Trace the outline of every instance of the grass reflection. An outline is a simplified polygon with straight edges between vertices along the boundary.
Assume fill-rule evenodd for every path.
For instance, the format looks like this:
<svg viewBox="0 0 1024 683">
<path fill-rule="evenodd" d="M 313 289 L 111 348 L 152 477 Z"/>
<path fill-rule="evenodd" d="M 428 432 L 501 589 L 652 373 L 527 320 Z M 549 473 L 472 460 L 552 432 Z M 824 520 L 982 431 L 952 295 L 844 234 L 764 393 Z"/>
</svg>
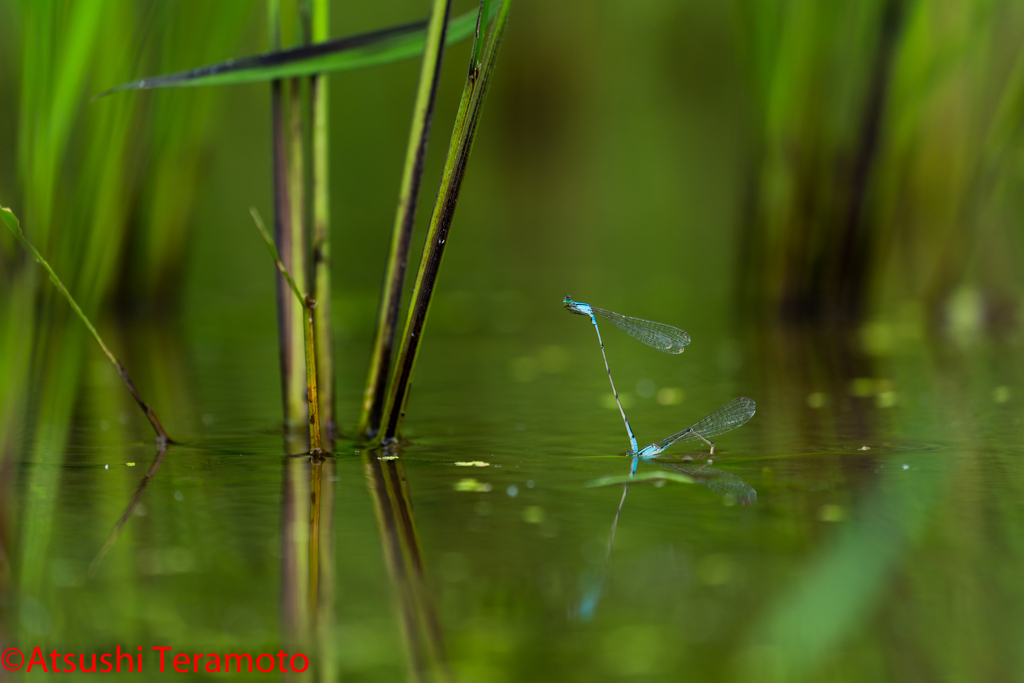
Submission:
<svg viewBox="0 0 1024 683">
<path fill-rule="evenodd" d="M 123 527 L 136 508 L 146 487 L 156 474 L 160 467 L 168 450 L 168 444 L 164 441 L 158 441 L 156 455 L 145 475 L 139 483 L 138 487 L 111 531 L 107 539 L 90 565 L 88 572 L 89 577 L 94 576 L 104 558 L 117 539 Z"/>
<path fill-rule="evenodd" d="M 369 490 L 374 504 L 384 557 L 393 588 L 409 664 L 410 679 L 417 681 L 454 681 L 434 601 L 427 577 L 403 465 L 398 458 L 381 459 L 382 450 L 365 450 L 362 455 Z"/>
</svg>

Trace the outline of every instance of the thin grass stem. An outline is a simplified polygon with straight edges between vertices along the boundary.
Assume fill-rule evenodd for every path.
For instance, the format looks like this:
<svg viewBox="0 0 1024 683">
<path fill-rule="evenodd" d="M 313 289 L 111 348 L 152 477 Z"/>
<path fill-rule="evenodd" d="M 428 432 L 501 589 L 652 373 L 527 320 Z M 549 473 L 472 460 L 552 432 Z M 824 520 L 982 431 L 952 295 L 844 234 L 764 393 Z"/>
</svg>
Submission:
<svg viewBox="0 0 1024 683">
<path fill-rule="evenodd" d="M 415 363 L 425 324 L 466 168 L 506 25 L 512 0 L 503 0 L 493 28 L 488 37 L 480 61 L 476 59 L 483 31 L 479 31 L 474 42 L 470 67 L 452 134 L 441 183 L 435 203 L 406 322 L 403 339 L 382 421 L 381 440 L 385 444 L 395 441 L 403 419 Z"/>
<path fill-rule="evenodd" d="M 64 285 L 52 267 L 42 256 L 23 234 L 19 221 L 13 212 L 8 208 L 0 207 L 0 216 L 11 231 L 21 244 L 46 271 L 53 283 L 88 329 L 125 383 L 136 402 L 144 413 L 157 434 L 157 438 L 165 442 L 172 442 L 152 408 L 142 399 L 123 364 L 109 349 L 92 323 Z"/>
<path fill-rule="evenodd" d="M 362 438 L 374 438 L 379 431 L 386 396 L 388 372 L 390 367 L 408 260 L 419 192 L 423 173 L 444 50 L 443 48 L 452 0 L 434 0 L 431 16 L 429 21 L 419 84 L 409 136 L 398 205 L 394 222 L 389 257 L 383 286 L 376 330 L 358 430 Z"/>
<path fill-rule="evenodd" d="M 318 402 L 315 337 L 314 324 L 314 311 L 317 306 L 317 302 L 301 292 L 295 280 L 281 259 L 277 247 L 266 228 L 258 211 L 252 206 L 250 212 L 258 231 L 263 239 L 278 270 L 303 308 L 306 379 L 306 397 L 309 416 L 310 448 L 312 453 L 321 453 L 322 447 Z"/>
</svg>

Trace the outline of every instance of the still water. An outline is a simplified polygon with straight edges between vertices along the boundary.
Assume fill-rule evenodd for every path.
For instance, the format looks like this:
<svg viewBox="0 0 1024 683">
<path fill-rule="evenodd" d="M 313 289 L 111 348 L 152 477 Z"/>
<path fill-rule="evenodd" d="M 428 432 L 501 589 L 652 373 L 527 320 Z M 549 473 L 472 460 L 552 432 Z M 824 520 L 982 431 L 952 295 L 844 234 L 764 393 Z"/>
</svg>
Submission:
<svg viewBox="0 0 1024 683">
<path fill-rule="evenodd" d="M 1013 680 L 1023 677 L 1024 593 L 1019 580 L 1024 544 L 1017 346 L 970 337 L 924 337 L 885 327 L 853 339 L 816 332 L 720 334 L 674 358 L 653 352 L 608 326 L 604 336 L 616 381 L 641 446 L 677 432 L 738 395 L 757 400 L 757 413 L 745 427 L 717 438 L 713 464 L 704 463 L 707 447 L 685 444 L 638 468 L 644 482 L 587 486 L 629 472 L 628 445 L 589 321 L 559 312 L 560 291 L 540 329 L 436 334 L 425 346 L 406 420 L 408 443 L 393 459 L 338 439 L 333 457 L 314 463 L 281 437 L 272 321 L 211 335 L 195 324 L 189 333 L 134 332 L 132 360 L 176 443 L 160 455 L 117 378 L 92 348 L 68 441 L 55 451 L 22 434 L 17 469 L 12 610 L 3 610 L 4 628 L 29 659 L 33 648 L 75 654 L 142 652 L 142 677 L 180 680 L 283 677 L 294 680 L 596 681 Z M 339 342 L 338 357 L 361 357 L 341 372 L 340 414 L 354 422 L 366 340 L 356 336 Z M 270 653 L 278 674 L 202 673 L 217 653 Z M 309 659 L 305 674 L 280 673 L 280 662 L 302 668 L 296 652 Z M 172 655 L 185 653 L 189 673 L 172 673 Z M 150 472 L 118 535 L 110 533 Z M 156 647 L 168 647 L 164 674 Z"/>
</svg>

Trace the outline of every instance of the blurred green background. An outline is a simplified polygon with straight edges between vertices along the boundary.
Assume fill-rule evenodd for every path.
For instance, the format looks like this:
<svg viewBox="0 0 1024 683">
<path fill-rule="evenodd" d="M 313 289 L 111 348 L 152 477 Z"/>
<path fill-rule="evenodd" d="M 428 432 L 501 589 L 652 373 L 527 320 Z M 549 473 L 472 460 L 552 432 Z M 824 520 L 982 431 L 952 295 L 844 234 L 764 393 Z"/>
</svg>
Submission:
<svg viewBox="0 0 1024 683">
<path fill-rule="evenodd" d="M 448 660 L 458 680 L 676 680 L 684 670 L 704 680 L 1023 680 L 1024 597 L 1015 579 L 1022 567 L 1019 379 L 1024 151 L 1024 3 L 1019 0 L 516 1 L 458 207 L 409 407 L 406 470 L 386 475 L 341 441 L 333 489 L 333 626 L 320 629 L 318 678 L 446 678 L 414 657 Z M 90 96 L 118 83 L 265 50 L 264 2 L 0 0 L 0 196 L 99 326 L 182 447 L 174 447 L 96 578 L 85 571 L 154 455 L 146 424 L 68 307 L 7 233 L 0 241 L 0 642 L 90 652 L 119 643 L 259 651 L 290 637 L 290 562 L 302 554 L 289 532 L 309 470 L 283 459 L 272 269 L 247 213 L 250 205 L 271 216 L 270 110 L 267 85 L 118 94 L 90 104 Z M 340 426 L 349 430 L 357 418 L 419 67 L 412 61 L 331 76 L 333 308 Z M 697 487 L 634 488 L 625 506 L 596 619 L 587 625 L 571 617 L 602 556 L 619 491 L 582 489 L 584 481 L 626 470 L 625 445 L 589 328 L 558 305 L 565 294 L 620 312 L 680 325 L 695 339 L 683 358 L 655 357 L 608 331 L 609 355 L 635 428 L 649 440 L 680 429 L 738 394 L 756 398 L 760 411 L 717 462 L 759 490 L 749 509 Z M 415 244 L 429 215 L 468 60 L 468 41 L 446 52 Z M 427 16 L 427 1 L 332 2 L 332 35 L 345 35 Z M 388 527 L 373 481 L 407 481 L 420 535 L 413 540 Z M 389 542 L 426 557 L 426 588 L 403 588 Z M 448 653 L 411 635 L 401 610 L 435 612 Z M 491 492 L 454 492 L 457 460 L 492 462 L 479 478 Z"/>
</svg>

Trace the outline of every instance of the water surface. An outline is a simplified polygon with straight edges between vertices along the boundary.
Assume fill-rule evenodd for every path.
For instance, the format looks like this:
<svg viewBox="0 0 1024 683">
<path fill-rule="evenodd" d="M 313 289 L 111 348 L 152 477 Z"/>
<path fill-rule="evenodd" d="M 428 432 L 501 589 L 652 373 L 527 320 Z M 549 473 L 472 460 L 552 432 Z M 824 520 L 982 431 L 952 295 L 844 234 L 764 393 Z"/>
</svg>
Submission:
<svg viewBox="0 0 1024 683">
<path fill-rule="evenodd" d="M 1014 345 L 905 338 L 870 355 L 848 340 L 818 334 L 719 336 L 710 350 L 666 358 L 609 329 L 606 333 L 610 361 L 641 446 L 677 431 L 738 395 L 754 397 L 759 411 L 745 427 L 719 438 L 712 465 L 692 442 L 672 449 L 668 463 L 642 462 L 638 472 L 690 472 L 697 483 L 649 482 L 589 488 L 587 483 L 629 470 L 628 447 L 589 323 L 567 314 L 546 326 L 547 339 L 522 332 L 439 333 L 427 342 L 410 403 L 406 445 L 390 460 L 339 438 L 333 457 L 315 465 L 280 435 L 272 323 L 218 335 L 159 335 L 162 344 L 134 348 L 141 375 L 177 444 L 170 447 L 106 556 L 89 568 L 158 452 L 126 394 L 92 348 L 69 437 L 60 450 L 46 450 L 24 434 L 18 464 L 13 604 L 5 625 L 19 647 L 84 654 L 144 649 L 144 672 L 158 668 L 154 645 L 189 653 L 304 652 L 312 662 L 306 677 L 324 679 L 501 681 L 694 680 L 1005 680 L 1019 677 L 1024 596 L 1016 579 L 1023 551 L 1018 387 Z M 362 362 L 342 371 L 341 415 L 355 416 Z M 318 551 L 310 555 L 310 474 L 320 480 Z M 355 336 L 339 344 L 339 357 L 362 354 L 366 341 Z M 310 600 L 310 557 L 316 557 L 316 598 Z"/>
</svg>

